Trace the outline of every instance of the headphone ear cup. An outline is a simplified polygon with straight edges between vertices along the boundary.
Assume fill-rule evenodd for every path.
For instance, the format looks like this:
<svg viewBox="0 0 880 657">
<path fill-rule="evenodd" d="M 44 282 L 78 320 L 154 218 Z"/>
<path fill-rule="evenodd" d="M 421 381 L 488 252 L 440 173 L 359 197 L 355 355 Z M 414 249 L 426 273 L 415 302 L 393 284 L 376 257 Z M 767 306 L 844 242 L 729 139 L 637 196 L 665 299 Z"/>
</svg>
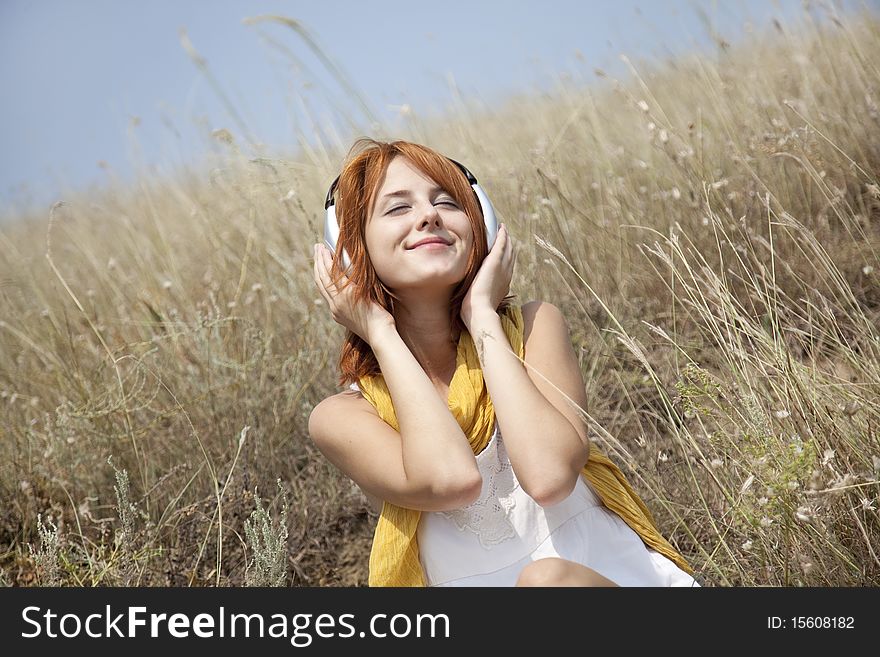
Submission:
<svg viewBox="0 0 880 657">
<path fill-rule="evenodd" d="M 327 209 L 324 228 L 324 241 L 328 248 L 335 254 L 340 231 L 335 211 L 335 205 L 330 205 Z M 342 250 L 343 262 L 343 267 L 346 272 L 351 266 L 351 260 L 345 249 Z"/>
<path fill-rule="evenodd" d="M 497 235 L 498 224 L 494 209 L 488 197 L 482 189 L 479 184 L 475 183 L 472 186 L 480 204 L 486 230 L 487 242 L 488 250 L 491 251 Z"/>
</svg>

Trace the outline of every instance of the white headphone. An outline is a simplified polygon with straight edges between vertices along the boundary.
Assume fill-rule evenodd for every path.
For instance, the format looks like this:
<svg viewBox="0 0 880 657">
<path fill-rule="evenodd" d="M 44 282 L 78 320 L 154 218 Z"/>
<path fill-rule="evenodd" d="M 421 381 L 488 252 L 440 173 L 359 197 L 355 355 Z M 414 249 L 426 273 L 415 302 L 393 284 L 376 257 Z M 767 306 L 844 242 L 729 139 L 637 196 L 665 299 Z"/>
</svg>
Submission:
<svg viewBox="0 0 880 657">
<path fill-rule="evenodd" d="M 497 221 L 493 206 L 473 175 L 465 166 L 454 160 L 447 158 L 462 171 L 474 191 L 480 206 L 484 220 L 486 230 L 488 250 L 492 249 L 497 233 Z M 334 254 L 339 236 L 339 226 L 336 216 L 334 195 L 339 179 L 338 175 L 329 188 L 325 201 L 326 217 L 324 227 L 324 242 Z M 343 248 L 343 265 L 345 270 L 350 269 L 351 263 L 348 253 Z"/>
</svg>

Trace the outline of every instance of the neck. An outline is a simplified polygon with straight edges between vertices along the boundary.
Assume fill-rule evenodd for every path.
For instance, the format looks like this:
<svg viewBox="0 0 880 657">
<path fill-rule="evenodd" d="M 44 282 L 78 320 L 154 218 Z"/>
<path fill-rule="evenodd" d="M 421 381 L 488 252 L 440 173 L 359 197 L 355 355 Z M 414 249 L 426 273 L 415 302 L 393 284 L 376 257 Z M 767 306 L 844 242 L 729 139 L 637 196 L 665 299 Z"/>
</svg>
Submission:
<svg viewBox="0 0 880 657">
<path fill-rule="evenodd" d="M 456 360 L 458 332 L 453 333 L 454 329 L 450 316 L 450 301 L 448 297 L 437 299 L 419 298 L 405 298 L 396 304 L 395 320 L 398 332 L 403 340 L 427 374 L 433 380 L 442 379 L 454 371 Z"/>
</svg>

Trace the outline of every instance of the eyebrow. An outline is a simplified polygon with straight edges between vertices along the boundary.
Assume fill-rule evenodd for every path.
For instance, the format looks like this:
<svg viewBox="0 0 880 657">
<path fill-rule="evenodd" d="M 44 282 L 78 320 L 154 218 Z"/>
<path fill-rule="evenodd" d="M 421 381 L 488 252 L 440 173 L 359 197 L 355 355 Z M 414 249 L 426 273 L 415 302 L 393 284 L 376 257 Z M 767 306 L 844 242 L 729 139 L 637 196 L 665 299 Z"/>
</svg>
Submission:
<svg viewBox="0 0 880 657">
<path fill-rule="evenodd" d="M 392 192 L 388 193 L 382 196 L 380 200 L 384 201 L 385 200 L 396 197 L 405 197 L 410 196 L 411 192 L 408 190 L 399 190 Z M 430 188 L 429 193 L 433 194 L 439 192 L 444 192 L 445 190 L 438 186 Z"/>
</svg>

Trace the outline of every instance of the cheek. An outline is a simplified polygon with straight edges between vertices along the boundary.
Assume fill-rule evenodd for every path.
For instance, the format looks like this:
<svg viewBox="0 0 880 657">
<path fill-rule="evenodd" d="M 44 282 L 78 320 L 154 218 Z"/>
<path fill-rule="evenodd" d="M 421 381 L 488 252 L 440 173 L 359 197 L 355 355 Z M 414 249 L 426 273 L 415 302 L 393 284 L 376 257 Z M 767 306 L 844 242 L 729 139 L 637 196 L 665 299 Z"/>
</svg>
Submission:
<svg viewBox="0 0 880 657">
<path fill-rule="evenodd" d="M 394 255 L 395 246 L 402 238 L 397 236 L 394 232 L 385 227 L 381 229 L 377 228 L 372 231 L 368 231 L 365 236 L 365 245 L 370 255 L 380 261 L 385 261 Z"/>
<path fill-rule="evenodd" d="M 365 231 L 365 246 L 373 268 L 380 280 L 387 284 L 389 280 L 393 278 L 396 267 L 393 261 L 395 255 L 393 251 L 394 237 L 388 230 L 379 230 L 377 226 Z"/>
<path fill-rule="evenodd" d="M 469 255 L 474 250 L 475 242 L 475 234 L 468 221 L 467 226 L 466 226 L 462 235 L 465 235 L 464 239 L 466 243 L 466 250 Z"/>
<path fill-rule="evenodd" d="M 371 223 L 366 226 L 364 237 L 364 244 L 371 257 L 382 254 L 384 250 L 383 246 L 386 240 L 383 231 L 378 227 Z"/>
</svg>

